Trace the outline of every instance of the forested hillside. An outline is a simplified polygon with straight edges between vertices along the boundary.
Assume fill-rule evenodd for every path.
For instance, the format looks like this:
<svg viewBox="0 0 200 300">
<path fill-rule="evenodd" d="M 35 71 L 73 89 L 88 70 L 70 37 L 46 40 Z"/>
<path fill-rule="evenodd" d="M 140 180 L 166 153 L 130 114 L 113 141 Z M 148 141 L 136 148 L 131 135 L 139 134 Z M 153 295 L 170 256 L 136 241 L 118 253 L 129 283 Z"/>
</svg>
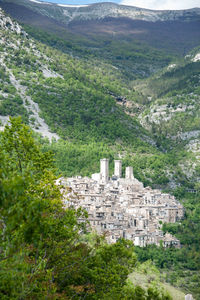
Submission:
<svg viewBox="0 0 200 300">
<path fill-rule="evenodd" d="M 183 247 L 181 250 L 175 251 L 171 249 L 162 253 L 153 246 L 148 247 L 145 252 L 143 249 L 137 249 L 141 262 L 151 258 L 166 274 L 170 282 L 179 286 L 189 289 L 198 300 L 199 296 L 199 276 L 200 260 L 199 235 L 200 229 L 199 208 L 200 192 L 199 188 L 200 174 L 200 165 L 199 161 L 200 147 L 200 100 L 200 74 L 199 47 L 190 52 L 182 62 L 172 64 L 154 76 L 144 81 L 138 81 L 133 83 L 135 89 L 145 95 L 148 100 L 145 105 L 145 109 L 139 114 L 140 123 L 156 137 L 160 147 L 164 149 L 169 153 L 174 153 L 175 158 L 182 152 L 182 158 L 179 162 L 179 166 L 184 174 L 181 180 L 181 184 L 176 189 L 175 195 L 181 199 L 186 209 L 186 213 L 185 220 L 180 224 L 163 226 L 163 231 L 169 231 L 177 236 L 180 240 Z"/>
<path fill-rule="evenodd" d="M 48 231 L 51 221 L 38 226 L 42 212 L 30 227 L 16 225 L 20 218 L 16 212 L 19 206 L 22 216 L 26 208 L 24 192 L 31 196 L 31 184 L 34 179 L 34 194 L 28 212 L 31 218 L 40 205 L 41 198 L 36 197 L 37 191 L 44 188 L 42 173 L 51 161 L 44 159 L 44 166 L 40 170 L 40 159 L 51 149 L 55 158 L 53 166 L 58 169 L 52 172 L 60 176 L 89 175 L 98 171 L 100 158 L 105 157 L 110 159 L 112 173 L 113 161 L 120 157 L 125 165 L 133 165 L 135 177 L 145 184 L 173 193 L 183 204 L 186 210 L 185 219 L 179 224 L 163 226 L 163 230 L 171 232 L 179 238 L 183 246 L 180 250 L 157 248 L 153 246 L 144 249 L 136 248 L 135 250 L 141 263 L 150 258 L 163 272 L 169 282 L 182 288 L 186 292 L 191 292 L 198 299 L 200 294 L 199 287 L 200 254 L 199 218 L 200 166 L 199 159 L 200 145 L 199 102 L 200 92 L 199 87 L 200 75 L 199 48 L 194 49 L 182 58 L 148 47 L 143 51 L 144 44 L 135 43 L 130 51 L 132 56 L 131 62 L 125 58 L 129 50 L 122 44 L 120 50 L 116 41 L 105 47 L 105 56 L 103 48 L 94 53 L 85 48 L 83 39 L 68 42 L 60 37 L 37 30 L 32 27 L 21 27 L 1 11 L 0 34 L 0 118 L 2 131 L 10 116 L 22 116 L 23 121 L 34 129 L 37 142 L 40 146 L 39 159 L 34 153 L 27 155 L 32 146 L 26 145 L 25 140 L 29 141 L 29 136 L 20 136 L 23 145 L 28 147 L 25 153 L 20 147 L 21 159 L 13 169 L 11 165 L 6 166 L 6 161 L 15 161 L 18 156 L 17 149 L 13 150 L 15 139 L 12 140 L 13 146 L 9 146 L 10 132 L 8 127 L 1 137 L 1 179 L 5 178 L 0 189 L 5 201 L 15 196 L 11 209 L 7 215 L 8 202 L 3 203 L 6 223 L 12 223 L 7 236 L 10 249 L 7 254 L 7 243 L 3 247 L 2 258 L 8 256 L 10 267 L 16 266 L 15 279 L 6 277 L 6 264 L 2 268 L 3 284 L 9 283 L 6 288 L 12 294 L 19 281 L 12 286 L 14 280 L 19 277 L 19 267 L 25 272 L 25 282 L 31 281 L 30 294 L 34 297 L 46 288 L 45 292 L 56 293 L 61 297 L 69 287 L 69 296 L 76 292 L 84 296 L 86 289 L 90 297 L 100 283 L 95 277 L 97 259 L 100 265 L 104 251 L 115 251 L 115 246 L 97 249 L 98 257 L 90 256 L 94 268 L 88 284 L 88 277 L 81 277 L 88 269 L 84 264 L 81 275 L 74 270 L 74 279 L 63 283 L 64 273 L 58 274 L 63 267 L 62 262 L 58 261 L 58 269 L 52 269 L 53 261 L 58 259 L 59 253 L 55 252 L 55 257 L 51 257 L 49 239 L 54 239 L 55 232 L 49 237 L 45 235 L 41 243 L 40 253 L 36 253 L 36 248 L 40 245 L 39 234 L 45 225 Z M 66 257 L 66 264 L 74 257 L 93 251 L 80 243 L 80 236 L 73 236 L 70 247 L 76 250 Z M 59 192 L 50 185 L 53 190 L 46 190 L 44 214 L 50 215 L 53 211 L 48 209 L 48 196 L 57 199 Z M 56 241 L 55 250 L 63 246 L 70 239 L 63 230 L 62 223 L 57 224 L 62 233 Z M 106 282 L 104 290 L 95 291 L 94 299 L 100 299 L 107 288 Z M 73 221 L 70 228 L 78 226 L 75 213 L 70 211 Z M 68 211 L 65 216 L 59 205 L 58 211 L 68 223 Z M 132 270 L 127 260 L 127 268 L 124 274 L 128 274 Z M 37 291 L 33 287 L 41 281 L 41 289 Z M 124 288 L 126 275 L 122 275 L 124 281 L 117 281 Z M 54 178 L 48 174 L 46 181 L 52 183 Z M 13 227 L 16 235 L 9 241 Z M 114 296 L 123 292 L 117 289 L 113 292 Z M 47 281 L 52 283 L 48 292 L 46 285 Z M 29 178 L 28 172 L 35 174 L 33 179 Z M 116 58 L 119 51 L 123 60 Z M 15 124 L 19 130 L 25 126 Z M 123 247 L 119 246 L 121 251 L 129 251 Z M 83 285 L 76 285 L 81 278 Z M 60 220 L 52 217 L 52 223 Z M 152 64 L 157 67 L 149 71 Z M 22 266 L 16 263 L 22 259 Z M 13 183 L 9 193 L 9 183 Z M 55 281 L 51 279 L 55 271 Z M 111 57 L 116 50 L 116 57 Z M 21 243 L 25 245 L 22 252 Z M 14 216 L 13 223 L 9 220 Z M 133 297 L 128 294 L 127 299 Z"/>
<path fill-rule="evenodd" d="M 189 51 L 200 44 L 199 25 L 200 27 L 200 9 L 194 9 L 179 11 L 155 11 L 111 3 L 98 3 L 82 7 L 67 7 L 45 2 L 25 0 L 0 0 L 0 6 L 15 19 L 23 24 L 29 25 L 26 29 L 32 35 L 43 42 L 73 54 L 74 56 L 83 57 L 87 59 L 95 58 L 110 64 L 119 69 L 122 74 L 126 77 L 126 81 L 132 79 L 147 77 L 161 68 L 165 66 L 175 57 L 184 56 Z"/>
</svg>

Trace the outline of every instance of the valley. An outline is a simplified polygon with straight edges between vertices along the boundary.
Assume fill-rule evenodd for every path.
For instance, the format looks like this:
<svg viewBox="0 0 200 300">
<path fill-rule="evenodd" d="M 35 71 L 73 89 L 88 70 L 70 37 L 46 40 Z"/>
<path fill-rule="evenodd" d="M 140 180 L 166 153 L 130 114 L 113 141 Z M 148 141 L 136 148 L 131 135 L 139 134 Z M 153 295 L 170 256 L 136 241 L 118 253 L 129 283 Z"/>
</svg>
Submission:
<svg viewBox="0 0 200 300">
<path fill-rule="evenodd" d="M 199 249 L 199 235 L 200 151 L 200 34 L 199 30 L 200 18 L 200 9 L 175 12 L 171 11 L 159 12 L 111 4 L 101 4 L 78 8 L 71 8 L 22 0 L 16 2 L 12 0 L 0 0 L 0 6 L 6 13 L 1 9 L 0 32 L 0 128 L 2 133 L 10 117 L 21 116 L 23 122 L 33 129 L 35 142 L 41 146 L 42 153 L 49 151 L 54 154 L 54 165 L 56 175 L 65 177 L 80 176 L 90 176 L 97 171 L 100 158 L 107 157 L 110 161 L 110 177 L 114 170 L 114 160 L 119 159 L 123 162 L 122 175 L 125 175 L 125 166 L 133 166 L 135 179 L 144 183 L 145 188 L 150 187 L 175 196 L 185 208 L 185 218 L 181 221 L 169 224 L 163 223 L 163 232 L 175 236 L 181 243 L 181 249 L 168 248 L 164 250 L 149 244 L 145 248 L 135 247 L 135 251 L 140 262 L 145 264 L 146 260 L 151 260 L 164 276 L 166 281 L 179 288 L 185 293 L 190 292 L 196 300 L 200 296 L 198 275 L 200 270 Z"/>
</svg>

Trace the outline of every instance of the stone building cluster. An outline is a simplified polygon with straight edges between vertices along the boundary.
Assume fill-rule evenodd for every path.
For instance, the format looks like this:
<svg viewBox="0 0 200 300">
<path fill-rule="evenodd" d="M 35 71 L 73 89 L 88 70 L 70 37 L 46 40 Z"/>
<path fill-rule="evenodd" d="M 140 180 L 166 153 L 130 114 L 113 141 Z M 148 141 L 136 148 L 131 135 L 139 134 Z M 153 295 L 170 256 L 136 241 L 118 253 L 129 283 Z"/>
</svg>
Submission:
<svg viewBox="0 0 200 300">
<path fill-rule="evenodd" d="M 58 183 L 66 187 L 68 192 L 64 197 L 63 202 L 65 207 L 73 206 L 74 208 L 82 207 L 88 212 L 88 216 L 92 229 L 101 234 L 106 233 L 107 240 L 111 243 L 115 242 L 122 237 L 133 241 L 135 245 L 141 246 L 145 246 L 149 244 L 153 244 L 160 245 L 161 240 L 165 247 L 171 246 L 180 247 L 180 242 L 176 238 L 169 234 L 163 235 L 161 228 L 163 223 L 173 223 L 183 218 L 184 214 L 184 208 L 175 198 L 169 194 L 165 194 L 158 190 L 154 190 L 149 187 L 146 187 L 133 176 L 133 167 L 126 167 L 125 178 L 122 178 L 122 162 L 119 160 L 115 160 L 114 173 L 112 177 L 109 177 L 109 159 L 101 159 L 100 164 L 100 173 L 93 174 L 91 178 L 85 177 L 60 178 Z"/>
</svg>

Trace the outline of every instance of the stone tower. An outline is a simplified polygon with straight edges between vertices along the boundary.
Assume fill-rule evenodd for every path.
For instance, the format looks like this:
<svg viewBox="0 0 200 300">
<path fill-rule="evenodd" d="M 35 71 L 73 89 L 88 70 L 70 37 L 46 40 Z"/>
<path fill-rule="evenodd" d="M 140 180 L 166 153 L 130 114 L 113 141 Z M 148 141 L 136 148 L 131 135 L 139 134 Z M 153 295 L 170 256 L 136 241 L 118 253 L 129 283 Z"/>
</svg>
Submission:
<svg viewBox="0 0 200 300">
<path fill-rule="evenodd" d="M 125 178 L 128 179 L 134 179 L 133 172 L 133 167 L 129 166 L 127 168 L 126 166 Z"/>
<path fill-rule="evenodd" d="M 103 182 L 107 182 L 109 177 L 109 159 L 103 158 L 105 159 L 101 159 L 100 162 L 100 171 L 101 177 Z"/>
<path fill-rule="evenodd" d="M 122 174 L 122 161 L 120 160 L 115 160 L 114 163 L 114 176 L 118 176 L 116 177 L 121 178 Z"/>
<path fill-rule="evenodd" d="M 193 300 L 193 296 L 191 294 L 187 294 L 185 297 L 185 300 Z"/>
</svg>

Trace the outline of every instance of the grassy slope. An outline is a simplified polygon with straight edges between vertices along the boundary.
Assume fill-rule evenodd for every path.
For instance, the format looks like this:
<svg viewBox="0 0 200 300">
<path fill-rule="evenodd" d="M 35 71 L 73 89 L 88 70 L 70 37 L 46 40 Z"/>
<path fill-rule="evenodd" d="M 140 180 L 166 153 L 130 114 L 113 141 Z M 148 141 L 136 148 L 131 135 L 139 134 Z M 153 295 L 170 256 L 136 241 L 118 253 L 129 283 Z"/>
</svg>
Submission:
<svg viewBox="0 0 200 300">
<path fill-rule="evenodd" d="M 166 284 L 166 279 L 164 274 L 159 271 L 152 263 L 151 261 L 146 261 L 145 263 L 138 265 L 135 271 L 129 275 L 129 279 L 135 286 L 140 285 L 142 288 L 147 289 L 151 287 L 151 288 L 155 288 L 155 286 L 158 290 L 162 290 L 164 291 L 171 296 L 173 300 L 184 300 L 185 298 L 185 294 L 179 289 L 175 288 L 171 285 L 167 283 Z"/>
<path fill-rule="evenodd" d="M 133 272 L 129 277 L 131 281 L 135 285 L 140 285 L 141 287 L 146 289 L 152 286 L 154 282 L 155 279 L 156 281 L 156 286 L 158 286 L 162 289 L 166 291 L 174 300 L 184 300 L 185 298 L 185 294 L 176 288 L 175 288 L 171 285 L 167 283 L 162 282 L 155 278 L 154 274 L 144 274 L 137 272 Z"/>
<path fill-rule="evenodd" d="M 175 288 L 171 285 L 158 280 L 159 279 L 155 278 L 154 274 L 144 274 L 137 272 L 133 272 L 129 277 L 132 283 L 137 286 L 138 285 L 140 285 L 142 288 L 147 289 L 155 284 L 157 286 L 161 289 L 168 293 L 174 300 L 184 300 L 185 298 L 185 294 L 176 288 Z"/>
</svg>

